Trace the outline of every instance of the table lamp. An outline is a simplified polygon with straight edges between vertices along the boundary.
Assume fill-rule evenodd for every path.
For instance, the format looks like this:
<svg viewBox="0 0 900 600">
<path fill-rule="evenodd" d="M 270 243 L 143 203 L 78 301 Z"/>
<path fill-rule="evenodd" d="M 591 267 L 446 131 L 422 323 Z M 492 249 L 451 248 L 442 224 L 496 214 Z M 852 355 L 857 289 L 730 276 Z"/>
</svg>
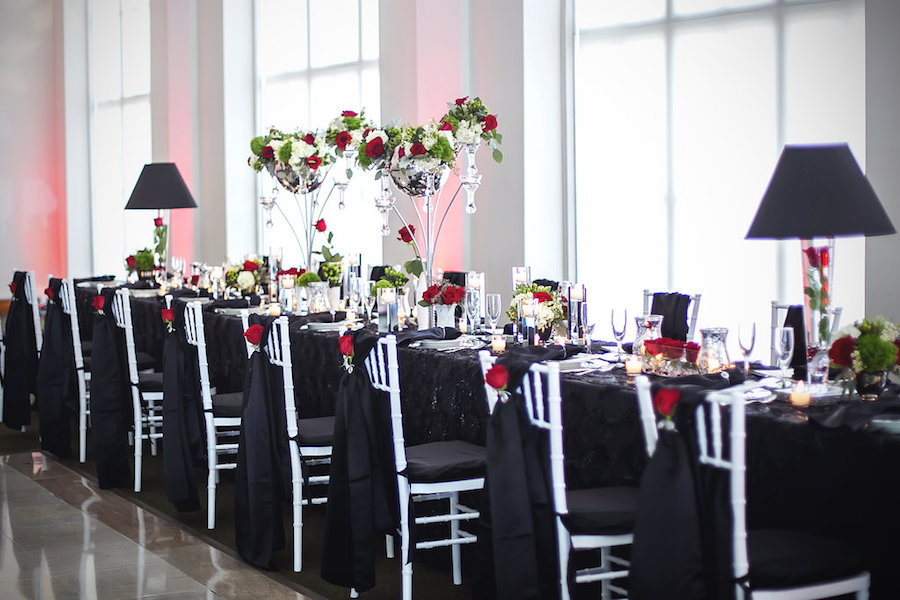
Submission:
<svg viewBox="0 0 900 600">
<path fill-rule="evenodd" d="M 828 145 L 786 145 L 745 239 L 799 239 L 801 243 L 803 271 L 804 321 L 807 338 L 807 382 L 811 386 L 827 381 L 829 360 L 827 353 L 832 333 L 831 302 L 833 295 L 834 237 L 876 236 L 894 234 L 895 229 L 869 182 L 845 143 Z"/>
<path fill-rule="evenodd" d="M 137 209 L 157 209 L 157 215 L 155 219 L 154 242 L 158 265 L 165 268 L 168 244 L 168 229 L 162 214 L 163 210 L 182 208 L 197 208 L 196 203 L 186 185 L 175 163 L 146 163 L 125 207 L 126 210 Z"/>
</svg>

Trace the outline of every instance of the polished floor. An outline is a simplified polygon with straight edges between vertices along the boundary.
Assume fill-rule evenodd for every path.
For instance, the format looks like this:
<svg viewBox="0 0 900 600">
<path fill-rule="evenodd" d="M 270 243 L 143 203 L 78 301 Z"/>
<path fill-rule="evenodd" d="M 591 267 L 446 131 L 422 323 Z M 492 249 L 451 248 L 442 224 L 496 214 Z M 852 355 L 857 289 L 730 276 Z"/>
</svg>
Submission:
<svg viewBox="0 0 900 600">
<path fill-rule="evenodd" d="M 86 599 L 110 600 L 143 598 L 152 599 L 233 599 L 302 600 L 308 597 L 281 584 L 259 571 L 112 492 L 98 489 L 95 484 L 39 452 L 0 456 L 0 596 L 3 600 Z"/>
</svg>

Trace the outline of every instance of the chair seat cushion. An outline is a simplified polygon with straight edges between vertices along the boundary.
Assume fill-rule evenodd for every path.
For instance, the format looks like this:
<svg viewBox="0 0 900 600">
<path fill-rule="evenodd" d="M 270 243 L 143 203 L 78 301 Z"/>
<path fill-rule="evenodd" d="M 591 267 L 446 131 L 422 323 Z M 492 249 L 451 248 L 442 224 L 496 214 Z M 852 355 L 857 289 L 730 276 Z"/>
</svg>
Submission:
<svg viewBox="0 0 900 600">
<path fill-rule="evenodd" d="M 864 569 L 862 554 L 854 548 L 832 539 L 796 531 L 768 529 L 748 531 L 749 578 L 752 589 L 774 589 L 801 586 L 813 583 L 823 583 L 859 575 Z"/>
<path fill-rule="evenodd" d="M 484 447 L 458 440 L 426 443 L 406 448 L 407 462 L 407 476 L 410 482 L 424 483 L 443 482 L 481 477 L 485 476 L 486 464 L 486 453 Z"/>
<path fill-rule="evenodd" d="M 333 416 L 300 419 L 298 423 L 298 431 L 299 429 L 298 441 L 300 446 L 331 446 L 333 442 L 334 420 Z"/>
<path fill-rule="evenodd" d="M 638 487 L 622 487 L 604 487 L 570 490 L 566 491 L 568 514 L 562 516 L 562 520 L 571 535 L 618 535 L 633 532 L 638 498 Z"/>
<path fill-rule="evenodd" d="M 138 371 L 143 371 L 153 369 L 155 370 L 158 366 L 155 358 L 148 354 L 143 352 L 136 352 L 136 359 L 137 367 Z"/>
<path fill-rule="evenodd" d="M 163 373 L 151 372 L 153 373 L 139 373 L 138 376 L 139 380 L 138 387 L 141 392 L 163 392 Z"/>
<path fill-rule="evenodd" d="M 213 406 L 213 415 L 217 417 L 241 417 L 243 406 L 243 392 L 233 392 L 231 393 L 213 394 L 211 398 Z"/>
</svg>

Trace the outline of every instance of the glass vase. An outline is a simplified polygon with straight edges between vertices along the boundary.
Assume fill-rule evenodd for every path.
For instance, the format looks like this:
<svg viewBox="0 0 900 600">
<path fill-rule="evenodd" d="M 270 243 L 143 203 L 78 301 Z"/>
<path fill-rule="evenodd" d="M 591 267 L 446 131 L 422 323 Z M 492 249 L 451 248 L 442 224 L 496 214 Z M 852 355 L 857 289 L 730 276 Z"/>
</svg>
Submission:
<svg viewBox="0 0 900 600">
<path fill-rule="evenodd" d="M 697 366 L 700 373 L 703 374 L 718 373 L 726 369 L 730 363 L 726 346 L 726 340 L 728 332 L 728 328 L 718 327 L 701 329 L 701 344 L 697 359 Z"/>
<path fill-rule="evenodd" d="M 632 353 L 636 355 L 642 355 L 644 350 L 644 344 L 646 341 L 656 339 L 661 337 L 661 327 L 663 319 L 663 315 L 656 315 L 650 314 L 635 317 L 635 321 L 637 326 L 637 335 L 633 344 Z"/>
<path fill-rule="evenodd" d="M 804 301 L 804 320 L 806 335 L 807 361 L 807 382 L 810 387 L 826 383 L 828 379 L 829 358 L 828 353 L 832 332 L 832 311 L 831 301 L 833 294 L 832 284 L 834 247 L 833 237 L 825 240 L 801 240 Z"/>
</svg>

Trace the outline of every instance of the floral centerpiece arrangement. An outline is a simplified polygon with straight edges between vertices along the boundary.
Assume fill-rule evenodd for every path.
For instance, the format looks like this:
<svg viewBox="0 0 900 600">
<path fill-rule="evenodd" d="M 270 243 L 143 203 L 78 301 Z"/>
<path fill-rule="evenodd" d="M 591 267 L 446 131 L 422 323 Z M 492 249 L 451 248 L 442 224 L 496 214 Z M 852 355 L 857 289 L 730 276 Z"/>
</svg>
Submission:
<svg viewBox="0 0 900 600">
<path fill-rule="evenodd" d="M 322 281 L 318 274 L 314 272 L 310 271 L 303 271 L 297 278 L 297 285 L 301 287 L 308 287 L 310 283 L 320 282 Z"/>
<path fill-rule="evenodd" d="M 450 327 L 455 326 L 455 315 L 456 305 L 462 302 L 466 296 L 465 288 L 445 281 L 430 286 L 424 291 L 418 305 L 424 307 L 432 307 L 436 315 L 435 326 Z"/>
<path fill-rule="evenodd" d="M 497 118 L 489 112 L 479 97 L 464 97 L 447 104 L 449 110 L 440 120 L 440 130 L 450 130 L 457 144 L 465 144 L 476 145 L 483 141 L 492 149 L 492 157 L 497 163 L 501 163 L 503 155 L 498 145 L 502 142 L 502 136 L 497 130 Z"/>
<path fill-rule="evenodd" d="M 361 140 L 359 154 L 356 161 L 363 170 L 375 170 L 375 178 L 380 179 L 383 170 L 388 168 L 394 149 L 399 145 L 403 132 L 398 128 L 390 125 L 382 128 L 373 127 L 364 129 Z"/>
<path fill-rule="evenodd" d="M 249 258 L 244 261 L 242 265 L 232 265 L 227 268 L 225 275 L 225 279 L 226 287 L 241 293 L 250 293 L 255 291 L 257 285 L 263 282 L 262 263 L 259 259 L 253 258 Z"/>
<path fill-rule="evenodd" d="M 900 346 L 898 326 L 879 315 L 874 319 L 862 319 L 841 330 L 828 351 L 828 355 L 833 365 L 844 368 L 848 381 L 855 378 L 857 389 L 862 397 L 876 397 L 886 383 L 886 372 L 898 365 L 898 350 Z"/>
<path fill-rule="evenodd" d="M 344 110 L 340 116 L 333 119 L 326 130 L 325 139 L 328 144 L 334 147 L 335 154 L 340 157 L 354 157 L 358 152 L 363 141 L 364 134 L 374 128 L 373 124 L 365 120 L 365 110 L 356 111 Z M 352 177 L 352 172 L 348 171 L 347 175 L 348 179 Z"/>
<path fill-rule="evenodd" d="M 326 167 L 334 162 L 334 156 L 331 151 L 331 147 L 326 143 L 326 136 L 314 131 L 297 131 L 293 133 L 286 133 L 273 128 L 267 135 L 254 137 L 250 144 L 252 154 L 248 159 L 248 164 L 257 172 L 264 169 L 290 192 L 305 193 L 315 190 L 321 183 L 324 170 L 320 167 Z"/>
<path fill-rule="evenodd" d="M 137 272 L 142 273 L 153 271 L 156 265 L 153 251 L 147 248 L 144 248 L 127 257 L 125 263 L 126 268 L 129 273 Z"/>
<path fill-rule="evenodd" d="M 533 284 L 519 284 L 514 291 L 514 295 L 506 314 L 512 323 L 517 323 L 519 316 L 519 307 L 523 301 L 527 301 L 533 299 L 537 299 L 536 325 L 538 330 L 542 332 L 542 337 L 549 336 L 553 329 L 562 325 L 565 317 L 565 311 L 558 291 L 551 290 L 550 286 L 542 286 Z"/>
<path fill-rule="evenodd" d="M 645 371 L 659 375 L 668 376 L 677 376 L 697 373 L 697 361 L 699 356 L 700 346 L 693 342 L 686 342 L 664 337 L 644 341 L 643 347 L 643 363 Z"/>
</svg>

